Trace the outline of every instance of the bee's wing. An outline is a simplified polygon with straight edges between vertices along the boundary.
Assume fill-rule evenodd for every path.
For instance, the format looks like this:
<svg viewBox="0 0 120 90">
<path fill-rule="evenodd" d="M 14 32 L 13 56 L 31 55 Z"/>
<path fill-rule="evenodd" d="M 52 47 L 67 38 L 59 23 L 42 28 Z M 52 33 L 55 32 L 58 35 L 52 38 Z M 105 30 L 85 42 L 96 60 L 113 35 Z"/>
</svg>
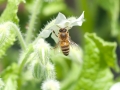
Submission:
<svg viewBox="0 0 120 90">
<path fill-rule="evenodd" d="M 74 41 L 73 42 L 69 36 L 69 38 L 70 46 L 73 47 L 73 46 L 78 47 L 79 47 Z"/>
<path fill-rule="evenodd" d="M 82 53 L 82 50 L 79 45 L 78 45 L 70 39 L 70 54 L 69 55 L 73 57 L 82 58 L 82 55 L 81 57 Z M 81 55 L 78 55 L 79 54 Z"/>
</svg>

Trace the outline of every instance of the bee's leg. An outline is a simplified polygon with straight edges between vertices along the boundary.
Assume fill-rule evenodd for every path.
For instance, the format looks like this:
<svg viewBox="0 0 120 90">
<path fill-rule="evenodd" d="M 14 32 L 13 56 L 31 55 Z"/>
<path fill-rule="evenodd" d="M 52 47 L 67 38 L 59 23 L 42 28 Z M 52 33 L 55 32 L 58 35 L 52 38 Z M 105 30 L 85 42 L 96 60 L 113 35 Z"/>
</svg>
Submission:
<svg viewBox="0 0 120 90">
<path fill-rule="evenodd" d="M 59 46 L 59 42 L 55 45 L 54 49 L 55 49 Z"/>
<path fill-rule="evenodd" d="M 54 33 L 56 37 L 58 37 L 55 32 L 54 30 L 53 33 Z"/>
<path fill-rule="evenodd" d="M 56 26 L 61 29 L 61 27 L 57 25 Z M 63 28 L 65 28 L 65 29 L 69 26 L 67 26 Z M 70 28 L 69 27 L 69 29 L 70 29 Z"/>
<path fill-rule="evenodd" d="M 59 51 L 59 41 L 52 49 L 54 50 L 54 54 L 56 54 L 57 48 Z"/>
<path fill-rule="evenodd" d="M 54 52 L 56 48 L 57 49 L 59 46 L 60 42 L 58 42 L 55 46 L 54 48 L 53 46 Z M 54 33 L 56 37 L 58 37 L 54 30 L 53 29 L 53 33 Z"/>
<path fill-rule="evenodd" d="M 54 48 L 54 49 L 58 47 L 59 45 L 59 41 Z M 58 37 L 55 32 L 54 30 L 53 33 L 54 33 L 56 37 Z"/>
<path fill-rule="evenodd" d="M 56 26 L 61 29 L 61 26 L 60 28 L 57 24 Z"/>
</svg>

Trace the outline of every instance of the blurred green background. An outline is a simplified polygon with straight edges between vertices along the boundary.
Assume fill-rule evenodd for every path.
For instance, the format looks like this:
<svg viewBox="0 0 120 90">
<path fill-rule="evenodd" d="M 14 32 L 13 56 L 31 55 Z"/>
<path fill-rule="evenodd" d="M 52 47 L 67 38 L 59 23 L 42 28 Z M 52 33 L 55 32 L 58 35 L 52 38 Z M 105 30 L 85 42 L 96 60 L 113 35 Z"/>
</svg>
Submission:
<svg viewBox="0 0 120 90">
<path fill-rule="evenodd" d="M 40 11 L 36 20 L 36 27 L 34 28 L 33 39 L 38 35 L 41 30 L 49 21 L 57 16 L 58 12 L 61 12 L 67 16 L 65 17 L 76 16 L 74 17 L 78 17 L 83 13 L 81 12 L 85 11 L 85 21 L 81 27 L 73 27 L 71 31 L 70 29 L 70 35 L 73 41 L 75 42 L 82 47 L 84 46 L 84 44 L 83 37 L 84 33 L 88 32 L 92 33 L 93 32 L 97 34 L 100 37 L 107 41 L 113 42 L 117 42 L 117 46 L 116 53 L 118 61 L 118 65 L 120 66 L 120 0 L 43 0 L 46 2 L 42 2 L 41 7 L 37 9 L 41 10 Z M 18 16 L 19 18 L 19 25 L 22 33 L 24 34 L 26 32 L 31 13 L 32 13 L 31 10 L 33 5 L 34 0 L 26 0 L 26 3 L 21 3 L 19 6 Z M 17 59 L 19 57 L 20 47 L 18 41 L 16 41 L 14 45 L 10 48 L 7 50 L 7 54 L 2 58 L 0 60 L 0 72 L 12 63 L 14 62 L 18 62 Z M 0 0 L 0 15 L 4 10 L 7 4 L 7 0 Z M 49 37 L 50 38 L 46 39 L 53 47 L 55 44 L 55 42 Z M 115 78 L 120 76 L 120 73 L 118 73 L 113 70 L 112 71 L 114 74 Z M 63 76 L 58 75 L 59 79 Z M 34 84 L 33 87 L 35 87 Z M 59 66 L 58 69 L 59 71 Z M 11 56 L 12 54 L 12 58 Z"/>
</svg>

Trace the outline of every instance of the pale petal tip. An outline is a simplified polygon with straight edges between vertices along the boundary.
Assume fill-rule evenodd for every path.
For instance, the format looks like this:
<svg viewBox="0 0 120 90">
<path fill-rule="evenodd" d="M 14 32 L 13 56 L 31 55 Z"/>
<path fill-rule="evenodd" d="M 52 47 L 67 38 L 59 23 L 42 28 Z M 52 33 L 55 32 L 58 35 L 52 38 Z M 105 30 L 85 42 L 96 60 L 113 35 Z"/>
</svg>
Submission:
<svg viewBox="0 0 120 90">
<path fill-rule="evenodd" d="M 66 19 L 65 15 L 60 12 L 59 12 L 56 18 L 56 20 L 55 24 L 57 24 L 63 21 L 63 20 L 67 20 Z"/>
<path fill-rule="evenodd" d="M 83 11 L 81 15 L 78 19 L 79 21 L 80 19 L 83 23 L 85 21 L 84 16 L 84 12 L 86 11 Z"/>
</svg>

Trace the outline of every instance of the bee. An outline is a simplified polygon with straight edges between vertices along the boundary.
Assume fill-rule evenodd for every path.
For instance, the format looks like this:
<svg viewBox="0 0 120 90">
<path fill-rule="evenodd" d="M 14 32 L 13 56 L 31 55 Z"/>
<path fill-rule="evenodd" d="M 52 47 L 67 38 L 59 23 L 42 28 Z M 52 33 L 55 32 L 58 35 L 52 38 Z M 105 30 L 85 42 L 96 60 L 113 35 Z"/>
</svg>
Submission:
<svg viewBox="0 0 120 90">
<path fill-rule="evenodd" d="M 59 32 L 57 36 L 54 30 L 53 33 L 54 33 L 56 37 L 58 37 L 59 42 L 58 43 L 57 45 L 59 45 L 63 54 L 66 56 L 68 56 L 70 51 L 70 44 L 71 44 L 75 43 L 71 41 L 68 30 L 65 28 L 61 28 L 60 27 Z"/>
</svg>

